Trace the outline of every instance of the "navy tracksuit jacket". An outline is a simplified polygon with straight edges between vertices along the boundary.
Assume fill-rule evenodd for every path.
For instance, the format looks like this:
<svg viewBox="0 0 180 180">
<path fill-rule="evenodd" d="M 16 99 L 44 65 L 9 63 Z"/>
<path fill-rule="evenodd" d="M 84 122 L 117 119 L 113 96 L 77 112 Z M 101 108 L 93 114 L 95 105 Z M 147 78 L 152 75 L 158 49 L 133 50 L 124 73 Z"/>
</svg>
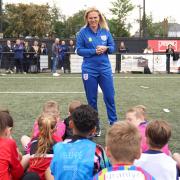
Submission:
<svg viewBox="0 0 180 180">
<path fill-rule="evenodd" d="M 104 97 L 104 101 L 106 105 L 107 112 L 109 123 L 112 124 L 117 120 L 115 104 L 114 97 L 114 92 L 113 77 L 111 67 L 108 56 L 108 52 L 110 54 L 114 52 L 114 42 L 112 37 L 109 31 L 105 29 L 103 29 L 99 27 L 96 33 L 91 30 L 90 27 L 86 26 L 81 29 L 77 36 L 76 46 L 76 50 L 78 55 L 83 56 L 82 71 L 82 77 L 88 103 L 90 105 L 97 110 L 97 97 L 98 83 L 101 88 L 103 92 Z M 108 47 L 108 48 L 107 52 L 100 55 L 96 55 L 96 47 L 99 45 L 103 45 Z"/>
</svg>

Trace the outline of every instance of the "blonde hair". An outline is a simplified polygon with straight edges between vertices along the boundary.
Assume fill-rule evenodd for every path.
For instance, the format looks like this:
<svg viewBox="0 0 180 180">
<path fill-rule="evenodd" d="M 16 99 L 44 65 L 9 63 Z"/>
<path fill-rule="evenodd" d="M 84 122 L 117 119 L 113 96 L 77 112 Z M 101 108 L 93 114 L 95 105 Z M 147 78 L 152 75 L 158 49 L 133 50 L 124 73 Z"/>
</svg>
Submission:
<svg viewBox="0 0 180 180">
<path fill-rule="evenodd" d="M 95 7 L 91 7 L 87 9 L 85 13 L 84 18 L 86 25 L 84 26 L 88 26 L 88 20 L 87 22 L 88 14 L 92 12 L 97 12 L 99 16 L 100 20 L 99 23 L 100 27 L 104 29 L 109 30 L 109 28 L 107 24 L 106 20 L 103 14 Z"/>
<path fill-rule="evenodd" d="M 73 100 L 75 101 L 70 102 L 69 107 L 69 113 L 72 114 L 72 113 L 75 109 L 81 105 L 83 104 L 79 101 L 77 100 Z"/>
<path fill-rule="evenodd" d="M 43 106 L 43 113 L 47 113 L 45 114 L 50 113 L 51 114 L 52 113 L 56 115 L 58 117 L 60 115 L 59 104 L 55 101 L 51 100 L 46 102 L 45 103 Z"/>
<path fill-rule="evenodd" d="M 148 139 L 148 144 L 153 148 L 157 148 L 161 149 L 163 146 L 167 144 L 171 136 L 171 127 L 166 121 L 162 120 L 155 120 L 150 122 L 149 122 L 146 128 L 145 134 Z"/>
<path fill-rule="evenodd" d="M 109 130 L 106 136 L 106 145 L 109 149 L 111 154 L 116 161 L 127 162 L 133 162 L 140 154 L 141 135 L 140 134 L 138 130 L 135 126 L 128 122 L 123 121 L 121 122 L 115 123 Z"/>
<path fill-rule="evenodd" d="M 54 141 L 52 137 L 53 133 L 55 130 L 57 122 L 56 116 L 53 114 L 47 113 L 49 114 L 43 113 L 39 116 L 38 120 L 39 132 L 38 141 L 38 145 L 36 153 L 37 156 L 45 155 L 50 149 L 54 143 Z"/>
</svg>

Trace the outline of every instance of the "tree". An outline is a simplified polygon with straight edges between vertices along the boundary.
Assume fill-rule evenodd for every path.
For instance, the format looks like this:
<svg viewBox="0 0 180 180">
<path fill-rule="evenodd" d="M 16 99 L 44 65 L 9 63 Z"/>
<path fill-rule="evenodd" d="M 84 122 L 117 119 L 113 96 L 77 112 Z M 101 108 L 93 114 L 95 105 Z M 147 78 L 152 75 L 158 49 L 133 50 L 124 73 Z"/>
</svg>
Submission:
<svg viewBox="0 0 180 180">
<path fill-rule="evenodd" d="M 112 1 L 112 6 L 113 6 L 110 10 L 113 16 L 114 16 L 109 22 L 110 29 L 113 35 L 118 37 L 129 36 L 130 34 L 128 30 L 128 26 L 126 22 L 128 14 L 134 9 L 134 7 L 131 3 L 130 0 L 117 0 L 113 2 Z"/>
<path fill-rule="evenodd" d="M 146 15 L 146 30 L 147 36 L 148 38 L 159 37 L 163 37 L 163 32 L 164 34 L 163 27 L 163 23 L 161 22 L 154 23 L 153 20 L 152 14 L 148 15 Z"/>
<path fill-rule="evenodd" d="M 10 37 L 8 36 L 14 37 L 25 36 L 29 35 L 42 37 L 49 33 L 51 30 L 51 16 L 49 10 L 50 8 L 48 4 L 44 5 L 29 4 L 23 4 L 21 3 L 16 5 L 14 4 L 7 4 L 5 7 L 4 18 L 5 24 L 4 35 Z"/>
</svg>

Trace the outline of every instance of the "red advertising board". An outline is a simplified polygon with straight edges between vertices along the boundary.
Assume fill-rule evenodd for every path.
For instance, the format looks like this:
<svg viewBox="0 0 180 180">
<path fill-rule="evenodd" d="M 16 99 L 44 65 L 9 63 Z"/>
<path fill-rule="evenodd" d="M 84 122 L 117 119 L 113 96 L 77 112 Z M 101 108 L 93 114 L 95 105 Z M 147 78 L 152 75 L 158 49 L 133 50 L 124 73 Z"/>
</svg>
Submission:
<svg viewBox="0 0 180 180">
<path fill-rule="evenodd" d="M 165 52 L 165 49 L 166 51 L 168 45 L 170 44 L 172 45 L 174 50 L 179 52 L 180 50 L 180 40 L 148 40 L 148 46 L 150 46 L 153 50 L 155 52 Z"/>
</svg>

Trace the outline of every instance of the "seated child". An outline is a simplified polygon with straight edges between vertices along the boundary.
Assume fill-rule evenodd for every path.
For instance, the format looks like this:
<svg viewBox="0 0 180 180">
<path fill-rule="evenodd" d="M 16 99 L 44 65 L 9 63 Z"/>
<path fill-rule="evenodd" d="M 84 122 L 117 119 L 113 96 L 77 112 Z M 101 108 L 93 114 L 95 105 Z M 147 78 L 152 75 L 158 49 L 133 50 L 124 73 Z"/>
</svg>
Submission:
<svg viewBox="0 0 180 180">
<path fill-rule="evenodd" d="M 81 105 L 75 109 L 71 116 L 70 126 L 73 130 L 73 136 L 71 141 L 56 144 L 53 149 L 54 151 L 54 156 L 50 168 L 51 172 L 54 177 L 49 178 L 50 172 L 46 174 L 49 180 L 51 179 L 64 180 L 76 179 L 77 180 L 89 180 L 93 178 L 93 175 L 109 165 L 107 158 L 103 149 L 100 145 L 99 145 L 86 138 L 97 130 L 95 129 L 98 119 L 98 114 L 93 108 L 88 105 Z"/>
<path fill-rule="evenodd" d="M 21 154 L 18 153 L 16 143 L 11 137 L 11 131 L 8 125 L 9 122 L 13 123 L 13 120 L 9 113 L 5 112 L 0 112 L 0 179 L 5 180 L 13 179 L 14 180 L 18 180 L 23 176 L 24 172 L 24 171 L 27 167 L 29 159 L 28 156 L 23 156 L 22 158 Z"/>
<path fill-rule="evenodd" d="M 66 127 L 65 133 L 63 137 L 63 139 L 68 139 L 72 138 L 73 135 L 72 130 L 69 126 L 70 118 L 71 115 L 74 110 L 81 105 L 81 102 L 77 100 L 72 101 L 69 105 L 69 111 L 68 109 L 69 113 L 69 115 L 65 120 L 64 118 L 64 123 Z"/>
<path fill-rule="evenodd" d="M 146 118 L 146 108 L 144 106 L 140 105 L 139 105 L 135 107 L 130 109 L 126 112 L 126 120 L 133 124 L 137 127 L 138 127 L 140 133 L 142 137 L 141 142 L 141 148 L 142 152 L 146 152 L 144 151 L 148 150 L 148 146 L 146 142 L 146 140 L 145 131 L 148 124 L 148 122 Z M 162 149 L 162 151 L 168 155 L 170 155 L 170 151 L 168 147 L 168 144 L 166 144 Z"/>
<path fill-rule="evenodd" d="M 48 101 L 44 104 L 43 109 L 43 113 L 49 114 L 47 113 L 54 114 L 56 116 L 57 122 L 57 126 L 55 131 L 54 134 L 61 139 L 65 132 L 65 124 L 60 120 L 59 113 L 60 115 L 59 107 L 58 103 L 55 101 L 51 101 L 53 100 L 49 101 Z M 27 153 L 29 153 L 30 149 L 30 147 L 31 143 L 30 145 L 31 140 L 33 137 L 37 137 L 39 132 L 38 121 L 36 120 L 33 127 L 32 133 L 32 137 L 30 137 L 26 135 L 22 136 L 21 141 L 22 145 L 24 148 L 26 152 Z"/>
<path fill-rule="evenodd" d="M 151 174 L 158 180 L 176 180 L 177 176 L 177 172 L 176 163 L 170 156 L 168 156 L 162 152 L 162 146 L 163 148 L 165 144 L 167 144 L 171 136 L 171 129 L 168 123 L 164 121 L 161 121 L 155 120 L 147 124 L 145 135 L 146 135 L 146 137 L 147 143 L 149 147 L 149 149 L 143 153 L 141 155 L 140 159 L 136 161 L 135 160 L 135 165 L 141 166 L 142 167 Z"/>
<path fill-rule="evenodd" d="M 141 168 L 133 165 L 134 161 L 134 160 L 139 158 L 141 153 L 140 148 L 141 137 L 139 132 L 137 128 L 132 124 L 128 122 L 122 121 L 124 122 L 119 122 L 114 124 L 109 130 L 107 133 L 106 138 L 106 153 L 112 165 L 113 166 L 105 169 L 104 169 L 96 175 L 94 176 L 93 180 L 111 180 L 109 179 L 118 180 L 154 180 L 154 178 L 149 174 Z"/>
<path fill-rule="evenodd" d="M 39 118 L 38 120 L 39 134 L 37 137 L 33 138 L 31 142 L 30 152 L 31 158 L 30 156 L 30 161 L 29 165 L 28 172 L 34 172 L 38 174 L 41 180 L 45 180 L 45 178 L 44 173 L 49 166 L 52 158 L 53 156 L 53 151 L 52 149 L 53 145 L 60 141 L 62 141 L 62 139 L 58 139 L 60 138 L 54 134 L 54 132 L 56 129 L 57 120 L 55 116 L 51 114 L 47 114 L 43 113 Z"/>
</svg>

